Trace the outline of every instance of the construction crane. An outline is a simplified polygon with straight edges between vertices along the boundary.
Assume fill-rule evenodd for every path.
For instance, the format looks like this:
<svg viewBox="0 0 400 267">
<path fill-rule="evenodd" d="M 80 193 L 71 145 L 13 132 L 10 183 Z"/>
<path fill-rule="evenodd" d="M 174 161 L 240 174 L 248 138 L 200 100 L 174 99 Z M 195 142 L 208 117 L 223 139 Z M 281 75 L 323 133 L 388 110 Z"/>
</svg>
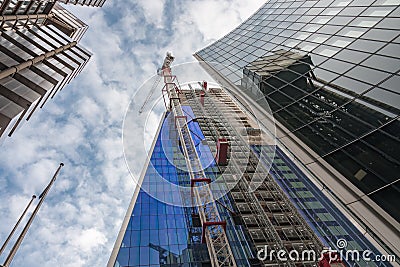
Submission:
<svg viewBox="0 0 400 267">
<path fill-rule="evenodd" d="M 180 103 L 180 99 L 179 95 L 181 91 L 179 83 L 176 76 L 172 75 L 171 64 L 174 60 L 173 56 L 169 51 L 164 60 L 161 70 L 161 74 L 164 79 L 164 86 L 162 90 L 165 105 L 174 117 L 175 125 L 181 144 L 187 167 L 190 178 L 192 197 L 195 204 L 198 208 L 199 216 L 202 228 L 202 242 L 206 243 L 211 261 L 212 267 L 228 266 L 237 267 L 226 233 L 226 221 L 222 220 L 210 187 L 211 179 L 206 177 L 194 144 L 188 125 L 187 115 L 185 116 Z M 164 98 L 167 94 L 167 99 Z"/>
<path fill-rule="evenodd" d="M 144 102 L 139 110 L 139 116 L 144 110 L 144 109 L 150 100 L 155 91 L 155 90 L 158 86 L 161 80 L 162 76 L 160 74 L 162 73 L 158 73 L 157 77 L 156 77 L 152 86 Z"/>
</svg>

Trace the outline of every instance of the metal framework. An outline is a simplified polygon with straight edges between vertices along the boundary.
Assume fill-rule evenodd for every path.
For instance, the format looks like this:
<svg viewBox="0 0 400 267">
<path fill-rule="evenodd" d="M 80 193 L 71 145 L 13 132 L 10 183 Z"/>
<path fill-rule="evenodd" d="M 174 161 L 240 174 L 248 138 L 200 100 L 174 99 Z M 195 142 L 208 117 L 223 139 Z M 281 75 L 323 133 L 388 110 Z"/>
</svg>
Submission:
<svg viewBox="0 0 400 267">
<path fill-rule="evenodd" d="M 258 164 L 258 158 L 250 149 L 248 145 L 227 118 L 228 113 L 234 113 L 238 108 L 233 102 L 226 106 L 227 111 L 212 99 L 220 95 L 224 100 L 229 98 L 224 91 L 214 92 L 210 89 L 205 94 L 205 104 L 201 103 L 201 96 L 205 91 L 197 92 L 189 85 L 190 91 L 184 91 L 187 99 L 195 114 L 200 115 L 197 120 L 202 129 L 210 148 L 214 148 L 217 143 L 220 138 L 226 138 L 230 144 L 230 162 L 229 167 L 219 166 L 220 169 L 226 168 L 222 175 L 226 183 L 238 183 L 232 188 L 231 193 L 238 209 L 239 214 L 250 233 L 255 245 L 267 245 L 284 250 L 288 253 L 298 245 L 297 249 L 314 249 L 318 251 L 322 249 L 322 245 L 318 239 L 302 217 L 298 214 L 297 210 L 276 182 L 268 175 L 268 171 L 262 164 Z M 265 266 L 271 265 L 276 266 L 295 266 L 299 264 L 306 266 L 313 266 L 313 261 L 289 261 L 283 263 L 276 259 L 269 262 L 264 262 Z M 250 191 L 250 179 L 259 179 L 261 184 L 255 193 Z M 242 178 L 235 177 L 234 173 L 242 173 L 244 158 L 247 165 Z M 276 222 L 275 216 L 281 216 L 282 222 Z M 257 173 L 253 172 L 257 167 L 261 170 Z M 200 93 L 200 102 L 196 99 Z M 241 156 L 248 154 L 246 159 Z M 287 229 L 287 234 L 282 230 Z"/>
<path fill-rule="evenodd" d="M 181 90 L 176 76 L 172 75 L 170 67 L 173 57 L 168 55 L 161 70 L 165 85 L 162 91 L 166 108 L 170 110 L 182 148 L 190 178 L 191 194 L 194 208 L 192 214 L 198 215 L 199 224 L 192 223 L 191 233 L 207 244 L 212 266 L 236 266 L 230 245 L 226 235 L 226 225 L 235 224 L 234 218 L 228 217 L 222 220 L 218 208 L 218 203 L 214 199 L 209 185 L 211 181 L 204 173 L 188 126 L 189 122 L 181 107 L 181 103 L 187 103 L 192 109 L 205 137 L 205 141 L 213 152 L 218 153 L 217 145 L 219 140 L 226 140 L 228 144 L 228 155 L 230 164 L 228 166 L 218 165 L 226 184 L 236 184 L 231 191 L 231 196 L 235 204 L 235 212 L 242 220 L 255 247 L 267 244 L 272 247 L 283 250 L 288 253 L 292 250 L 312 249 L 319 251 L 323 248 L 321 243 L 286 195 L 273 178 L 268 176 L 268 170 L 262 164 L 238 131 L 229 117 L 239 113 L 241 118 L 247 117 L 239 107 L 231 101 L 229 96 L 221 89 L 212 89 L 206 90 L 202 83 L 200 90 L 195 89 L 188 83 L 190 90 Z M 316 263 L 311 259 L 282 262 L 277 259 L 271 259 L 262 263 L 266 266 L 296 266 L 300 264 L 304 266 L 311 266 Z M 249 185 L 256 180 L 260 187 L 254 193 Z M 212 98 L 218 98 L 228 102 L 221 105 Z M 248 262 L 257 261 L 255 256 Z M 240 177 L 235 174 L 244 173 Z"/>
<path fill-rule="evenodd" d="M 211 261 L 212 267 L 227 266 L 237 267 L 225 230 L 226 222 L 221 219 L 218 209 L 213 197 L 212 191 L 208 185 L 209 181 L 204 172 L 187 124 L 187 119 L 183 112 L 180 102 L 179 94 L 181 90 L 178 82 L 176 76 L 172 75 L 170 65 L 175 58 L 168 52 L 161 71 L 164 80 L 163 97 L 166 92 L 169 100 L 169 108 L 175 119 L 175 124 L 182 147 L 188 169 L 189 176 L 190 176 L 193 195 L 193 199 L 198 208 L 199 216 L 202 226 L 203 231 L 202 236 L 202 241 L 206 242 Z"/>
</svg>

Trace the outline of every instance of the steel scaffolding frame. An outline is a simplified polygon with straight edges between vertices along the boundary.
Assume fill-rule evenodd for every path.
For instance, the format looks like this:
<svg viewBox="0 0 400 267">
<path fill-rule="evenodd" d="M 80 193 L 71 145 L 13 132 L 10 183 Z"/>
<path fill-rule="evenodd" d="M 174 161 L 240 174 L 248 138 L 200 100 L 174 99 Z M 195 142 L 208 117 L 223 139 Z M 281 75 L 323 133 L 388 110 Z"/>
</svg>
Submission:
<svg viewBox="0 0 400 267">
<path fill-rule="evenodd" d="M 232 125 L 227 119 L 232 110 L 223 112 L 221 107 L 211 98 L 224 96 L 224 99 L 231 99 L 222 89 L 215 93 L 211 90 L 206 93 L 205 101 L 198 101 L 196 92 L 191 85 L 189 85 L 190 91 L 185 91 L 187 100 L 195 113 L 197 118 L 210 118 L 208 119 L 197 119 L 202 129 L 210 148 L 213 148 L 219 137 L 228 138 L 231 145 L 231 152 L 235 152 L 248 153 L 247 165 L 244 177 L 249 179 L 241 179 L 231 191 L 240 193 L 243 197 L 243 203 L 249 203 L 253 204 L 248 212 L 255 220 L 255 225 L 254 230 L 261 230 L 264 236 L 261 240 L 253 240 L 255 244 L 267 244 L 276 249 L 281 249 L 289 253 L 295 243 L 300 243 L 304 249 L 313 249 L 319 252 L 322 250 L 322 244 L 304 219 L 298 212 L 296 208 L 279 186 L 268 174 L 268 170 L 261 164 L 257 166 L 260 170 L 261 175 L 266 175 L 266 179 L 260 176 L 262 184 L 256 192 L 249 192 L 249 181 L 252 176 L 260 174 L 252 174 L 251 170 L 255 170 L 258 163 L 258 158 Z M 273 224 L 273 214 L 280 214 L 286 218 L 290 227 L 296 235 L 296 241 L 284 241 L 281 236 L 282 232 L 279 226 Z M 238 153 L 231 153 L 229 173 L 239 173 L 243 163 L 239 160 L 243 160 Z M 261 192 L 271 196 L 272 201 L 278 209 L 274 212 L 266 210 L 263 206 L 262 196 L 260 201 L 260 199 Z M 304 265 L 311 265 L 315 262 L 297 261 L 288 261 L 282 264 L 276 259 L 269 262 L 264 262 L 266 266 L 270 264 L 277 266 L 295 266 L 300 263 Z M 237 182 L 233 175 L 226 173 L 222 175 L 227 183 L 232 182 Z M 230 107 L 239 109 L 232 101 Z M 246 216 L 240 209 L 239 213 Z M 220 169 L 225 169 L 221 165 Z M 249 225 L 248 229 L 253 229 Z"/>
<path fill-rule="evenodd" d="M 203 230 L 203 240 L 207 245 L 211 261 L 212 267 L 227 266 L 237 267 L 225 230 L 226 223 L 221 218 L 212 193 L 206 180 L 198 180 L 206 178 L 198 155 L 192 139 L 190 131 L 187 124 L 187 119 L 183 112 L 180 102 L 180 86 L 176 77 L 172 73 L 169 65 L 173 61 L 173 57 L 167 54 L 162 69 L 162 75 L 164 78 L 164 87 L 162 92 L 168 94 L 169 104 L 169 108 L 175 120 L 175 126 L 182 144 L 182 148 L 192 185 L 199 184 L 192 187 L 194 199 L 198 210 Z"/>
</svg>

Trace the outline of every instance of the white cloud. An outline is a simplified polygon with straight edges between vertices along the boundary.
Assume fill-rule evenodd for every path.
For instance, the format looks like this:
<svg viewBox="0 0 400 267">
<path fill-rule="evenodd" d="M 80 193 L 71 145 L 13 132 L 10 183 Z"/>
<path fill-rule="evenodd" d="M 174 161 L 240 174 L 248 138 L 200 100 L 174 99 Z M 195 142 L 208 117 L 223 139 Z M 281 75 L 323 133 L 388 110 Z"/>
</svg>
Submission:
<svg viewBox="0 0 400 267">
<path fill-rule="evenodd" d="M 204 37 L 206 42 L 208 43 L 213 40 L 220 38 L 232 30 L 251 15 L 259 7 L 266 1 L 264 0 L 240 1 L 224 0 L 198 0 L 194 1 L 188 1 L 184 3 L 184 9 L 186 12 L 182 14 L 182 19 L 188 20 L 192 28 L 197 29 Z"/>
<path fill-rule="evenodd" d="M 105 235 L 98 230 L 96 229 L 91 228 L 91 229 L 84 230 L 79 233 L 79 235 L 75 236 L 71 241 L 71 245 L 81 250 L 85 253 L 90 253 L 93 249 L 97 247 L 97 246 L 104 245 L 106 241 L 106 239 Z"/>
<path fill-rule="evenodd" d="M 144 12 L 145 17 L 147 22 L 150 23 L 160 26 L 161 26 L 164 17 L 163 15 L 165 3 L 167 1 L 163 0 L 155 0 L 151 1 L 145 0 L 138 0 L 137 2 L 139 6 L 141 6 Z"/>
</svg>

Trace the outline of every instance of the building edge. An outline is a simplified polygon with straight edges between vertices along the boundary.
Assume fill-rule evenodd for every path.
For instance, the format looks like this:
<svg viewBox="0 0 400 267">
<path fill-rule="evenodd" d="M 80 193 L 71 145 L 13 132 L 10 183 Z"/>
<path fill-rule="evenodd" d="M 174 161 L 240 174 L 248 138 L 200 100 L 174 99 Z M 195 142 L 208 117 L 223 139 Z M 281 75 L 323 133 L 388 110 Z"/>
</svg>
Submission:
<svg viewBox="0 0 400 267">
<path fill-rule="evenodd" d="M 150 157 L 148 156 L 145 161 L 143 168 L 133 194 L 132 198 L 128 207 L 116 240 L 114 246 L 107 264 L 107 267 L 114 267 L 116 259 L 118 255 L 119 250 L 130 219 L 139 193 L 147 170 L 150 163 Z M 149 151 L 149 155 L 153 153 L 157 140 L 157 136 L 159 136 L 163 123 L 167 113 L 163 112 L 161 119 L 156 132 L 155 138 L 154 138 Z"/>
</svg>

